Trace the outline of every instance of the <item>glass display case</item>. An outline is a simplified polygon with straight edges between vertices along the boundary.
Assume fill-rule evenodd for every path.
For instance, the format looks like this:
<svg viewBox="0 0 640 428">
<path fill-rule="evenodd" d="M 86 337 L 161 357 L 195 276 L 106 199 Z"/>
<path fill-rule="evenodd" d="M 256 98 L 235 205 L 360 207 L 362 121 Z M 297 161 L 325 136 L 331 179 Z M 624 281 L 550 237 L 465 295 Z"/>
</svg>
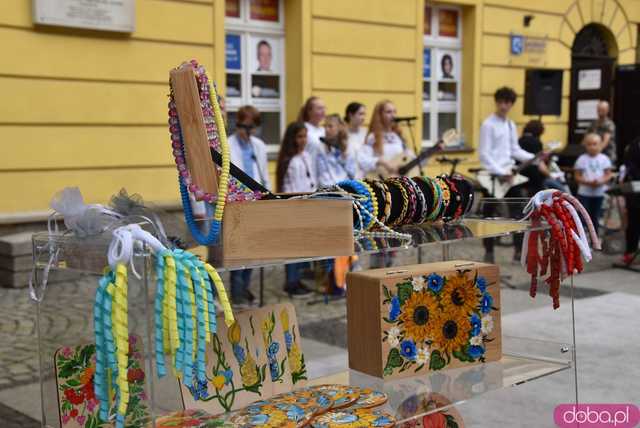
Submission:
<svg viewBox="0 0 640 428">
<path fill-rule="evenodd" d="M 542 291 L 533 301 L 523 287 L 529 279 L 518 264 L 499 262 L 501 273 L 501 304 L 503 357 L 498 361 L 462 368 L 437 371 L 426 375 L 386 381 L 348 369 L 346 345 L 348 341 L 343 303 L 324 299 L 314 315 L 306 302 L 296 302 L 303 346 L 311 384 L 335 383 L 371 387 L 385 392 L 389 399 L 383 408 L 396 417 L 400 426 L 422 426 L 430 416 L 438 414 L 465 421 L 466 426 L 553 426 L 553 409 L 557 404 L 577 402 L 578 392 L 573 309 L 573 283 L 570 278 L 563 284 L 561 309 L 554 311 L 549 298 Z M 43 427 L 85 426 L 95 402 L 90 393 L 70 392 L 65 390 L 83 391 L 81 383 L 91 378 L 83 365 L 92 359 L 93 325 L 93 307 L 99 278 L 107 262 L 107 248 L 111 238 L 107 232 L 99 237 L 78 238 L 70 234 L 37 234 L 33 236 L 34 280 L 30 291 L 37 308 L 38 352 L 40 370 Z M 496 238 L 508 241 L 516 234 L 531 230 L 530 223 L 510 220 L 468 218 L 456 223 L 407 227 L 403 229 L 412 239 L 357 236 L 355 251 L 363 268 L 458 259 L 483 261 L 481 239 Z M 178 381 L 171 373 L 161 379 L 157 375 L 154 350 L 153 299 L 155 288 L 152 257 L 147 248 L 140 247 L 137 251 L 129 271 L 129 297 L 130 367 L 137 368 L 132 395 L 140 409 L 139 426 L 153 426 L 157 417 L 184 408 Z M 220 273 L 249 267 L 278 273 L 286 263 L 321 260 L 326 258 L 263 260 L 236 266 L 216 266 Z M 273 281 L 261 274 L 261 288 L 273 288 Z M 264 302 L 273 304 L 285 296 L 272 293 Z M 77 409 L 74 417 L 78 425 L 69 425 L 70 409 Z"/>
</svg>

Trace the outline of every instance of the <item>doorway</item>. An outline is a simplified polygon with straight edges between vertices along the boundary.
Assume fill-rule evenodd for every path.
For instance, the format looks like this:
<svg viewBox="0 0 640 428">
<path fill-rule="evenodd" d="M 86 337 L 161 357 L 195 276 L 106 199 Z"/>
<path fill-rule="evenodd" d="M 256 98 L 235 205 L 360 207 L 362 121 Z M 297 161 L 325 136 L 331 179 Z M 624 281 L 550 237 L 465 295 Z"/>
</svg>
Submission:
<svg viewBox="0 0 640 428">
<path fill-rule="evenodd" d="M 599 100 L 608 100 L 613 107 L 613 74 L 617 56 L 617 46 L 613 34 L 604 26 L 597 24 L 589 24 L 579 31 L 575 38 L 572 49 L 569 131 L 568 140 L 569 144 L 567 148 L 575 149 L 576 154 L 581 153 L 579 144 L 591 124 L 597 117 L 596 108 Z"/>
</svg>

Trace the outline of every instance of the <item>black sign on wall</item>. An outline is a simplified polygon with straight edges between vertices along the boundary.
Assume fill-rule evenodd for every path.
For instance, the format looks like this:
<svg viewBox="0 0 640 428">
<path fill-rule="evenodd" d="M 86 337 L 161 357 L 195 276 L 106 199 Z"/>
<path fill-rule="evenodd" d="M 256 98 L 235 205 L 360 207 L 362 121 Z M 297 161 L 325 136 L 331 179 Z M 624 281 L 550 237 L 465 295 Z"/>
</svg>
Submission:
<svg viewBox="0 0 640 428">
<path fill-rule="evenodd" d="M 561 115 L 563 70 L 550 69 L 530 69 L 526 71 L 524 110 L 524 115 L 535 115 L 539 116 L 546 115 L 553 115 L 557 116 Z"/>
</svg>

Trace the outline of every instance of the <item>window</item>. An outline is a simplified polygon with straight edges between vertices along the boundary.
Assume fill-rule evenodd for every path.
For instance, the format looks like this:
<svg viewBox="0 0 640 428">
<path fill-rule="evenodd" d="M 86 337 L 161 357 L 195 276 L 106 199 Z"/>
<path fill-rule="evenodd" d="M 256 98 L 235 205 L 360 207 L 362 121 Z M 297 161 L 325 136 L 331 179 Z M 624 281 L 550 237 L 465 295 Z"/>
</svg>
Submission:
<svg viewBox="0 0 640 428">
<path fill-rule="evenodd" d="M 225 9 L 226 17 L 225 21 L 226 39 L 225 53 L 226 59 L 226 99 L 230 132 L 235 129 L 235 113 L 239 107 L 249 104 L 259 109 L 261 113 L 262 124 L 256 134 L 267 143 L 269 152 L 277 152 L 284 123 L 284 33 L 283 6 L 281 0 L 226 0 Z"/>
<path fill-rule="evenodd" d="M 439 139 L 446 130 L 454 128 L 460 131 L 461 89 L 462 64 L 461 9 L 452 7 L 425 5 L 423 65 L 423 144 L 430 145 Z"/>
</svg>

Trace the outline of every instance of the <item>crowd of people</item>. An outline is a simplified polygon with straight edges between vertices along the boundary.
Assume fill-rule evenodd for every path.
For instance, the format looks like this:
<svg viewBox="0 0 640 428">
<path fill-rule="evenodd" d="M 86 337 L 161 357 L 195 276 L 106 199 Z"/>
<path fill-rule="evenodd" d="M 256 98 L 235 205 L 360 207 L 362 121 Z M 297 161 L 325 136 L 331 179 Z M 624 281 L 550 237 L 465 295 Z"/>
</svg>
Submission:
<svg viewBox="0 0 640 428">
<path fill-rule="evenodd" d="M 260 124 L 260 114 L 254 106 L 244 106 L 237 111 L 236 131 L 230 136 L 231 160 L 253 178 L 268 188 L 277 192 L 296 193 L 311 192 L 347 179 L 361 179 L 372 173 L 397 174 L 397 169 L 391 161 L 399 156 L 412 154 L 412 148 L 407 145 L 397 121 L 395 105 L 387 99 L 376 104 L 365 128 L 367 113 L 364 103 L 354 102 L 347 105 L 343 116 L 337 113 L 327 114 L 326 106 L 321 98 L 312 95 L 301 107 L 296 121 L 288 124 L 279 147 L 274 186 L 269 181 L 266 144 L 254 134 Z M 506 197 L 529 197 L 541 190 L 551 188 L 569 192 L 568 184 L 557 179 L 551 171 L 548 152 L 544 148 L 542 139 L 545 129 L 541 121 L 533 120 L 526 123 L 520 138 L 515 123 L 508 117 L 517 98 L 514 89 L 503 87 L 494 92 L 495 111 L 484 120 L 480 129 L 479 158 L 483 168 L 495 181 L 511 185 Z M 609 104 L 602 100 L 597 107 L 598 117 L 584 136 L 582 143 L 586 151 L 575 161 L 574 174 L 578 197 L 587 210 L 597 229 L 608 184 L 611 180 L 616 151 L 614 122 L 609 118 Z M 231 272 L 231 295 L 234 302 L 253 302 L 254 298 L 249 288 L 251 270 Z M 311 291 L 301 283 L 301 273 L 306 264 L 288 264 L 286 270 L 285 292 L 293 297 L 307 295 Z M 628 145 L 626 158 L 628 179 L 640 179 L 640 167 L 637 159 L 640 154 L 640 141 Z M 635 253 L 640 235 L 640 227 L 631 220 L 627 233 L 627 250 L 624 257 L 627 262 Z M 631 195 L 626 202 L 631 215 L 640 216 L 640 199 Z M 485 261 L 494 262 L 494 239 L 485 239 Z M 525 163 L 518 172 L 529 179 L 523 184 L 513 184 L 515 162 Z M 494 206 L 487 203 L 483 215 L 492 217 Z M 518 259 L 521 240 L 516 237 L 514 259 Z M 485 196 L 492 196 L 489 189 Z"/>
<path fill-rule="evenodd" d="M 522 136 L 518 138 L 515 123 L 509 119 L 509 114 L 517 98 L 514 90 L 508 87 L 501 87 L 494 93 L 495 111 L 482 123 L 480 135 L 479 156 L 483 168 L 491 174 L 495 181 L 512 185 L 507 193 L 506 197 L 530 197 L 539 191 L 545 189 L 556 189 L 569 192 L 568 185 L 554 178 L 549 166 L 549 152 L 545 151 L 541 138 L 544 132 L 544 124 L 538 120 L 529 121 L 524 127 Z M 582 143 L 585 152 L 576 159 L 573 169 L 574 179 L 577 189 L 577 197 L 586 209 L 597 231 L 599 226 L 605 196 L 614 175 L 613 171 L 616 159 L 615 125 L 609 116 L 610 107 L 608 101 L 600 101 L 597 106 L 597 117 L 583 136 Z M 640 226 L 636 224 L 636 219 L 640 218 L 640 196 L 631 194 L 626 196 L 626 206 L 629 219 L 626 232 L 627 247 L 623 259 L 623 264 L 630 264 L 637 251 L 640 234 Z M 626 172 L 618 178 L 624 180 L 640 180 L 640 139 L 630 143 L 626 148 L 622 163 Z M 485 249 L 485 261 L 494 262 L 494 239 L 485 239 L 484 243 Z M 514 167 L 517 162 L 527 164 L 518 172 L 529 180 L 517 186 L 514 182 Z M 521 237 L 516 236 L 514 240 L 514 259 L 520 260 Z M 495 206 L 487 204 L 484 215 L 492 216 Z"/>
<path fill-rule="evenodd" d="M 368 128 L 364 126 L 367 119 L 367 112 L 364 104 L 355 101 L 347 105 L 343 116 L 337 113 L 327 114 L 326 106 L 321 98 L 313 96 L 308 99 L 301 108 L 296 121 L 288 124 L 279 147 L 274 186 L 269 181 L 266 144 L 254 134 L 260 123 L 260 114 L 254 106 L 245 106 L 239 109 L 236 116 L 236 130 L 229 138 L 231 149 L 231 161 L 242 168 L 248 175 L 268 188 L 277 192 L 296 193 L 312 192 L 321 187 L 330 186 L 347 179 L 361 179 L 370 174 L 380 170 L 388 174 L 397 174 L 397 168 L 391 162 L 395 157 L 413 153 L 412 148 L 407 145 L 395 117 L 397 112 L 394 104 L 388 100 L 383 100 L 376 104 L 371 115 Z M 251 273 L 250 269 L 231 272 L 231 297 L 235 304 L 252 303 L 255 299 L 249 288 Z M 286 269 L 286 280 L 284 291 L 292 297 L 304 296 L 312 292 L 300 281 L 305 264 L 287 264 Z"/>
</svg>

